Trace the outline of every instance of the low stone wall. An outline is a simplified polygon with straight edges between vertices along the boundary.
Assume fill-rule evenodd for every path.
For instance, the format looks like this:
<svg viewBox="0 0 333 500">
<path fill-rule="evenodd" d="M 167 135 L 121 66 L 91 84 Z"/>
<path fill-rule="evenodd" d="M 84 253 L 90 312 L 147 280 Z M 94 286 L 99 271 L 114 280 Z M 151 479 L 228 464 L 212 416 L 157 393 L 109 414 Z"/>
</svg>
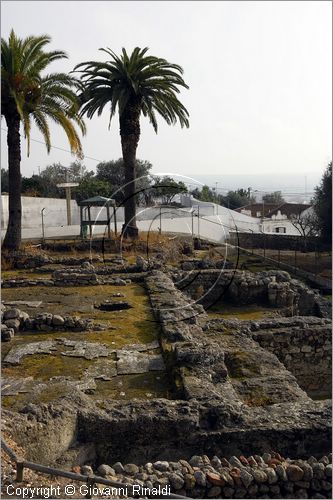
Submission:
<svg viewBox="0 0 333 500">
<path fill-rule="evenodd" d="M 332 455 L 322 457 L 318 461 L 313 457 L 307 460 L 297 460 L 285 459 L 275 452 L 246 457 L 242 456 L 238 457 L 233 456 L 228 459 L 215 456 L 211 459 L 207 456 L 193 456 L 188 460 L 182 459 L 176 462 L 158 461 L 140 466 L 132 463 L 124 464 L 117 462 L 112 465 L 102 464 L 94 471 L 92 467 L 85 465 L 81 467 L 81 474 L 94 474 L 142 488 L 142 493 L 146 487 L 151 490 L 155 488 L 159 491 L 170 491 L 177 494 L 194 498 L 289 498 L 297 499 L 318 498 L 331 498 L 332 482 Z"/>
<path fill-rule="evenodd" d="M 115 276 L 111 278 L 107 277 L 102 277 L 96 278 L 90 274 L 86 275 L 74 272 L 75 273 L 68 273 L 64 272 L 58 274 L 58 279 L 42 279 L 44 278 L 30 279 L 14 278 L 1 281 L 1 288 L 21 288 L 37 286 L 45 286 L 49 287 L 56 286 L 87 286 L 102 285 L 125 286 L 133 281 L 143 281 L 144 277 L 140 275 L 131 275 L 131 280 L 127 276 L 117 277 Z"/>
<path fill-rule="evenodd" d="M 94 285 L 99 283 L 95 271 L 87 266 L 86 268 L 70 268 L 62 269 L 54 271 L 52 275 L 54 282 L 54 286 L 75 286 Z"/>
<path fill-rule="evenodd" d="M 329 317 L 330 313 L 329 303 L 300 281 L 292 279 L 286 271 L 264 271 L 259 273 L 230 269 L 225 270 L 209 269 L 208 270 L 180 271 L 172 273 L 173 280 L 178 288 L 194 300 L 208 308 L 219 300 L 224 299 L 239 306 L 250 304 L 266 304 L 278 308 L 284 308 L 284 315 L 317 315 L 321 317 Z"/>
<path fill-rule="evenodd" d="M 94 324 L 93 320 L 87 319 L 82 319 L 77 316 L 65 316 L 55 315 L 46 312 L 41 313 L 34 317 L 30 317 L 27 313 L 16 308 L 11 308 L 7 309 L 2 306 L 1 315 L 1 341 L 9 341 L 13 338 L 14 334 L 20 331 L 42 331 L 46 332 L 59 331 L 73 331 L 102 330 L 106 328 L 99 324 Z"/>
</svg>

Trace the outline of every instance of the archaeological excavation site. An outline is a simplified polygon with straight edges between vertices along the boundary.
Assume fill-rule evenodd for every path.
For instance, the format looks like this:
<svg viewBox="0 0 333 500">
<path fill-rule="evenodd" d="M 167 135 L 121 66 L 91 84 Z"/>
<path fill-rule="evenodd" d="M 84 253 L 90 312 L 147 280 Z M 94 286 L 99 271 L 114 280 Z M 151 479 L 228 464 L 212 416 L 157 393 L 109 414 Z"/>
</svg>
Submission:
<svg viewBox="0 0 333 500">
<path fill-rule="evenodd" d="M 2 410 L 4 438 L 17 445 L 26 460 L 49 467 L 76 472 L 97 485 L 98 478 L 129 485 L 138 484 L 151 489 L 170 487 L 169 498 L 331 498 L 332 465 L 331 444 L 331 298 L 284 270 L 274 268 L 247 255 L 229 254 L 226 248 L 202 242 L 199 249 L 194 249 L 191 240 L 162 237 L 148 248 L 145 242 L 107 253 L 100 250 L 63 252 L 38 250 L 14 255 L 2 273 Z M 15 472 L 9 470 L 5 485 Z"/>
</svg>

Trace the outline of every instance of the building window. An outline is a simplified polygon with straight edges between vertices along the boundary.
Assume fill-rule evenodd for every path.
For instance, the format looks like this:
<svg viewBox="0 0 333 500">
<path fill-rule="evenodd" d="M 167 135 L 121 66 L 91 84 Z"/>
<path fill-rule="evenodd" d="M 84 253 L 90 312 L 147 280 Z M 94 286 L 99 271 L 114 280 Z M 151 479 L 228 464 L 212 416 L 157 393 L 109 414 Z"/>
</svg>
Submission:
<svg viewBox="0 0 333 500">
<path fill-rule="evenodd" d="M 276 233 L 286 233 L 286 228 L 284 227 L 276 227 L 275 230 Z"/>
</svg>

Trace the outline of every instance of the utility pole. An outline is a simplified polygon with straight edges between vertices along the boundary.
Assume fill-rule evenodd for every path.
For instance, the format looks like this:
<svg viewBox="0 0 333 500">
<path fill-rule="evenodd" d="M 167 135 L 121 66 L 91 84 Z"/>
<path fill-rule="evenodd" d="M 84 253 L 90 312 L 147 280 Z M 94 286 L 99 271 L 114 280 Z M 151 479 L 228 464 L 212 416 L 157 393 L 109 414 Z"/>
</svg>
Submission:
<svg viewBox="0 0 333 500">
<path fill-rule="evenodd" d="M 68 171 L 66 168 L 66 182 L 64 183 L 57 184 L 57 187 L 61 188 L 65 188 L 66 196 L 67 216 L 67 225 L 70 226 L 72 222 L 71 221 L 71 189 L 72 187 L 76 187 L 80 184 L 79 183 L 75 183 L 69 182 Z"/>
</svg>

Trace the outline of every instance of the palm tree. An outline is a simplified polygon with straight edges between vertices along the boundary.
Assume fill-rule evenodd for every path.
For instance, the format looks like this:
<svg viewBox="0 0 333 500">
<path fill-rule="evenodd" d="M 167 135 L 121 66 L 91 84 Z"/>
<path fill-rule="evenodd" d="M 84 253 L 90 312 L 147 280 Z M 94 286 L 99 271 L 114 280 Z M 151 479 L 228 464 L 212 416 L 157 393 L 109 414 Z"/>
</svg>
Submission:
<svg viewBox="0 0 333 500">
<path fill-rule="evenodd" d="M 3 244 L 4 248 L 15 250 L 19 249 L 21 242 L 21 175 L 20 171 L 21 155 L 21 144 L 20 125 L 23 124 L 24 134 L 27 140 L 27 155 L 30 151 L 30 138 L 31 120 L 33 119 L 44 138 L 48 153 L 51 147 L 48 117 L 63 128 L 68 138 L 72 154 L 82 155 L 82 149 L 79 137 L 74 124 L 78 125 L 82 133 L 85 134 L 85 126 L 78 112 L 80 104 L 76 92 L 80 83 L 73 77 L 63 73 L 55 73 L 42 76 L 41 73 L 51 62 L 68 57 L 63 51 L 56 51 L 44 52 L 44 47 L 52 40 L 46 35 L 36 37 L 32 36 L 22 39 L 18 38 L 12 29 L 8 41 L 1 39 L 1 94 L 2 106 L 1 113 L 5 118 L 7 126 L 8 159 L 9 175 L 9 217 L 7 231 Z"/>
<path fill-rule="evenodd" d="M 106 62 L 87 61 L 78 65 L 74 68 L 84 75 L 85 90 L 81 96 L 83 106 L 81 115 L 86 114 L 90 119 L 96 112 L 100 116 L 106 104 L 110 104 L 110 126 L 112 118 L 117 110 L 119 115 L 121 140 L 125 174 L 125 223 L 123 229 L 123 235 L 131 237 L 137 237 L 138 231 L 136 224 L 135 182 L 136 174 L 135 168 L 136 152 L 140 136 L 140 113 L 148 117 L 156 133 L 157 127 L 156 112 L 170 125 L 175 124 L 178 120 L 181 126 L 189 126 L 188 118 L 189 114 L 185 107 L 177 98 L 176 94 L 180 92 L 179 87 L 188 88 L 182 77 L 183 71 L 179 65 L 171 64 L 164 59 L 145 55 L 149 48 L 141 49 L 137 46 L 129 56 L 123 47 L 120 58 L 110 49 L 100 49 L 112 58 Z"/>
</svg>

